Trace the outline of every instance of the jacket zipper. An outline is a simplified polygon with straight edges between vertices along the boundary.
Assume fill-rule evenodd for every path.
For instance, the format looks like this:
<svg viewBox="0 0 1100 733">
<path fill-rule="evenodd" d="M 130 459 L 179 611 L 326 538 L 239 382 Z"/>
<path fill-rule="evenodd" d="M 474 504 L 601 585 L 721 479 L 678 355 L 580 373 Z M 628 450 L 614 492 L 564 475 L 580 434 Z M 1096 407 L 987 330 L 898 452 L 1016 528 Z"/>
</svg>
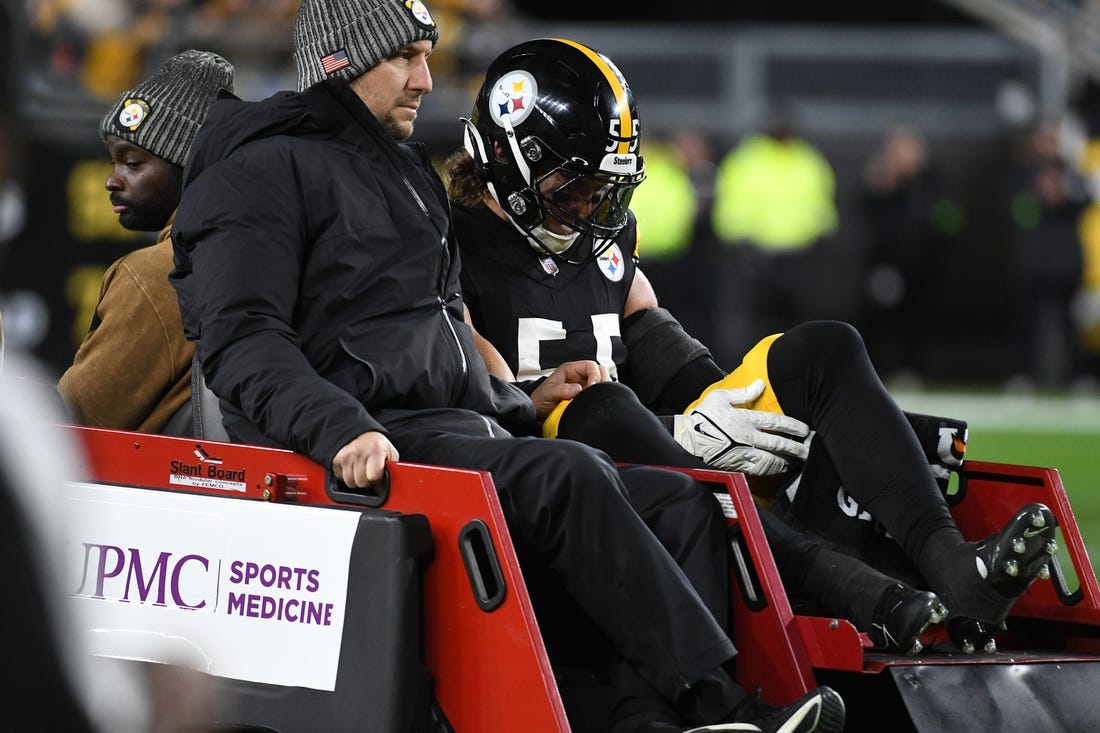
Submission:
<svg viewBox="0 0 1100 733">
<path fill-rule="evenodd" d="M 454 293 L 449 298 L 439 297 L 440 314 L 450 333 L 461 359 L 462 371 L 462 377 L 461 388 L 459 396 L 459 403 L 464 402 L 468 392 L 470 375 L 469 365 L 467 355 L 453 325 L 452 320 L 447 311 L 447 303 L 457 297 L 459 293 Z"/>
<path fill-rule="evenodd" d="M 440 240 L 444 261 L 448 263 L 445 271 L 441 271 L 438 287 L 441 295 L 437 296 L 441 317 L 451 335 L 461 360 L 462 370 L 462 379 L 458 402 L 462 403 L 465 399 L 469 390 L 470 371 L 468 357 L 447 312 L 447 304 L 454 299 L 458 298 L 460 294 L 456 292 L 446 296 L 442 294 L 455 260 L 448 256 L 447 243 L 447 237 L 445 233 Z M 429 222 L 433 221 L 425 203 L 410 181 L 402 174 L 402 181 Z"/>
</svg>

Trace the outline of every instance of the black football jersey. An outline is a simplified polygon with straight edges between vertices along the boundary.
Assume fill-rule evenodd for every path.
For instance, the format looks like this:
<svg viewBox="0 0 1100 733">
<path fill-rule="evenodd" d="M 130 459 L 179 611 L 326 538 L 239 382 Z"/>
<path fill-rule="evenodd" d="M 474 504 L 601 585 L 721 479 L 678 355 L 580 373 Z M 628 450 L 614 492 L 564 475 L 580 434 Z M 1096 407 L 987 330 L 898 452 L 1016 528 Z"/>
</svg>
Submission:
<svg viewBox="0 0 1100 733">
<path fill-rule="evenodd" d="M 454 225 L 461 256 L 463 296 L 477 331 L 498 349 L 520 381 L 550 374 L 554 368 L 566 361 L 590 359 L 608 367 L 614 378 L 626 359 L 626 350 L 620 336 L 621 317 L 635 273 L 636 221 L 631 213 L 628 225 L 597 261 L 574 265 L 537 252 L 514 226 L 483 206 L 471 207 L 453 206 Z"/>
</svg>

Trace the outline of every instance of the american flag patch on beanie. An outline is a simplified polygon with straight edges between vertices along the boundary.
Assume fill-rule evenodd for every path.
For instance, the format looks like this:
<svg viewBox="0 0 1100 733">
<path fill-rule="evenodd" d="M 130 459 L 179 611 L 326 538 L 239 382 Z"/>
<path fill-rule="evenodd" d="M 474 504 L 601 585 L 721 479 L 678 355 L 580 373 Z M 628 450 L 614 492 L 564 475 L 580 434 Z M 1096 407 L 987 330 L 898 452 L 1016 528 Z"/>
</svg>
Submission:
<svg viewBox="0 0 1100 733">
<path fill-rule="evenodd" d="M 331 74 L 350 65 L 350 62 L 346 50 L 342 49 L 331 54 L 321 57 L 321 64 L 326 74 Z"/>
</svg>

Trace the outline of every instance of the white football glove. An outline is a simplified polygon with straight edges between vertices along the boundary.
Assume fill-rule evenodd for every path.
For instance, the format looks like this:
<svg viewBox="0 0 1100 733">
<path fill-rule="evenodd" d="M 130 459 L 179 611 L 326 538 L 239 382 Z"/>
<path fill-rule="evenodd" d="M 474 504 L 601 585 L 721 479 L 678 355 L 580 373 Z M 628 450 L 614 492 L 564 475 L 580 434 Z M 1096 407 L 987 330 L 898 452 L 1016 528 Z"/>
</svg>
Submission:
<svg viewBox="0 0 1100 733">
<path fill-rule="evenodd" d="M 714 468 L 759 476 L 775 475 L 784 472 L 796 461 L 805 461 L 809 447 L 802 442 L 810 432 L 809 425 L 785 415 L 733 406 L 748 404 L 758 398 L 765 389 L 764 380 L 758 379 L 745 388 L 712 390 L 691 413 L 674 416 L 674 438 L 688 451 Z"/>
</svg>

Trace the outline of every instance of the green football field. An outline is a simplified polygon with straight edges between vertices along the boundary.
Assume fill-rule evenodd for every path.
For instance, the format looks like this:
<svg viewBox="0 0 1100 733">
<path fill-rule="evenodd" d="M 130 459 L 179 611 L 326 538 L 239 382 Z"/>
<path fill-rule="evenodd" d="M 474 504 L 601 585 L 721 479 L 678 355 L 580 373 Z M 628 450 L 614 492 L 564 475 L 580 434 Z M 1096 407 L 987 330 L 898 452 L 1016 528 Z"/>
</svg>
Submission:
<svg viewBox="0 0 1100 733">
<path fill-rule="evenodd" d="M 1039 397 L 1035 396 L 979 395 L 968 393 L 914 393 L 894 392 L 898 402 L 907 410 L 966 419 L 969 424 L 968 459 L 1058 468 L 1095 571 L 1100 563 L 1100 397 Z"/>
</svg>

